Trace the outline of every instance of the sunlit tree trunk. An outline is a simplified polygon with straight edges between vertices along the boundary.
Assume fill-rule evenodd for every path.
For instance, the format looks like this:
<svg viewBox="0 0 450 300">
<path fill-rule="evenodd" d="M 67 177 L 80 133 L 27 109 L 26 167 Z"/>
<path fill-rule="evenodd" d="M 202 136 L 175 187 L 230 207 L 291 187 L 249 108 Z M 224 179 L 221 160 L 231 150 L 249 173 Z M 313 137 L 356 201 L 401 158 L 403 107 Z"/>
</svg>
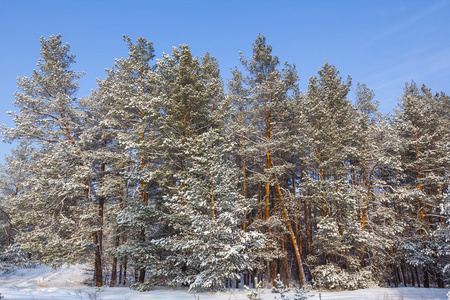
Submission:
<svg viewBox="0 0 450 300">
<path fill-rule="evenodd" d="M 297 240 L 292 228 L 287 211 L 286 207 L 284 203 L 282 193 L 275 173 L 272 173 L 275 181 L 275 187 L 277 194 L 278 194 L 283 216 L 289 233 L 291 237 L 291 239 L 294 249 L 299 270 L 299 280 L 301 286 L 306 286 L 306 280 L 303 268 L 303 265 L 299 249 Z M 268 158 L 269 163 L 272 169 L 273 167 L 273 163 L 271 159 L 269 153 Z"/>
</svg>

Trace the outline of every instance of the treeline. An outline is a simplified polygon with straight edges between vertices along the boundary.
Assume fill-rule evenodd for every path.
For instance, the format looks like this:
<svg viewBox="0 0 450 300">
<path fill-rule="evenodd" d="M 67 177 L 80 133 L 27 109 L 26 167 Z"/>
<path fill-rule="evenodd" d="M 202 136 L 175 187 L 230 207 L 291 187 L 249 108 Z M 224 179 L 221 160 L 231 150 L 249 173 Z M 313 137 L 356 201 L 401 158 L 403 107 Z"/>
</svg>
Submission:
<svg viewBox="0 0 450 300">
<path fill-rule="evenodd" d="M 444 93 L 432 93 L 427 87 L 408 82 L 394 115 L 380 115 L 373 91 L 362 84 L 355 85 L 353 102 L 347 98 L 352 86 L 351 78 L 343 79 L 333 65 L 325 63 L 309 81 L 307 92 L 299 91 L 296 67 L 287 63 L 282 66 L 262 35 L 254 41 L 252 58 L 241 57 L 241 66 L 234 69 L 225 89 L 216 59 L 207 53 L 199 59 L 192 55 L 189 46 L 174 47 L 172 53 L 155 60 L 152 43 L 141 37 L 135 42 L 125 36 L 129 52 L 128 57 L 115 60 L 114 65 L 89 97 L 77 98 L 78 80 L 82 75 L 71 70 L 75 57 L 59 35 L 41 39 L 41 58 L 31 76 L 19 78 L 14 103 L 19 111 L 11 114 L 16 127 L 1 129 L 5 141 L 20 140 L 19 146 L 7 157 L 1 173 L 2 247 L 17 245 L 33 259 L 56 266 L 65 263 L 92 262 L 95 286 L 134 285 L 141 290 L 156 285 L 189 286 L 191 290 L 208 290 L 252 284 L 255 277 L 270 284 L 279 273 L 284 282 L 305 285 L 309 280 L 318 288 L 358 289 L 375 284 L 431 286 L 443 287 L 450 282 L 450 199 L 449 195 L 450 133 L 450 98 Z"/>
</svg>

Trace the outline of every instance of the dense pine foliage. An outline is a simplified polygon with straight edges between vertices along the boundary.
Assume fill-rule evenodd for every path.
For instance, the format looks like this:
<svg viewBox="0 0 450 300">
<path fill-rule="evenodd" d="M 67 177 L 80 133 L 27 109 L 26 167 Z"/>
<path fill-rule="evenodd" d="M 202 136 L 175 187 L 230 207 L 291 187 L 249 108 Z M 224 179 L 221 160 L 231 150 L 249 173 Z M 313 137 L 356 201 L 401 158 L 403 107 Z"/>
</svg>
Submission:
<svg viewBox="0 0 450 300">
<path fill-rule="evenodd" d="M 128 37 L 124 38 L 129 50 L 128 57 L 116 60 L 91 95 L 79 99 L 77 80 L 83 75 L 72 70 L 75 57 L 59 35 L 41 39 L 41 58 L 31 76 L 19 78 L 15 99 L 14 128 L 1 128 L 4 141 L 20 141 L 0 169 L 0 242 L 1 258 L 10 268 L 12 257 L 28 258 L 56 266 L 66 263 L 92 262 L 94 283 L 98 286 L 132 285 L 141 290 L 156 284 L 188 287 L 192 290 L 212 290 L 264 281 L 269 284 L 294 283 L 305 286 L 308 280 L 318 288 L 357 289 L 379 284 L 430 286 L 443 287 L 450 282 L 450 99 L 445 93 L 434 93 L 424 86 L 408 83 L 393 115 L 381 115 L 372 90 L 359 82 L 354 88 L 350 77 L 343 79 L 335 66 L 325 63 L 309 81 L 307 92 L 299 91 L 296 67 L 287 63 L 282 66 L 262 35 L 255 40 L 251 58 L 241 57 L 242 66 L 234 69 L 226 89 L 216 59 L 207 53 L 200 58 L 192 55 L 189 46 L 183 45 L 155 60 L 152 43 L 141 37 L 135 43 Z M 356 99 L 347 98 L 353 87 Z"/>
</svg>

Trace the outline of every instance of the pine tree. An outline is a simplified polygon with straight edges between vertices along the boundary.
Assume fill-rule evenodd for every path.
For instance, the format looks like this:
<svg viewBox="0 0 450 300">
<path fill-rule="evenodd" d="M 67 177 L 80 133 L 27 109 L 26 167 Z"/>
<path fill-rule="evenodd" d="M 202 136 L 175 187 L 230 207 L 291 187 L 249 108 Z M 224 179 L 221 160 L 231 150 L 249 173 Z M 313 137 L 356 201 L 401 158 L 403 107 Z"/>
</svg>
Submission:
<svg viewBox="0 0 450 300">
<path fill-rule="evenodd" d="M 3 130 L 3 135 L 10 140 L 21 140 L 30 141 L 35 148 L 32 158 L 27 165 L 30 175 L 23 183 L 24 191 L 17 196 L 13 208 L 16 213 L 12 222 L 22 231 L 17 238 L 23 250 L 46 263 L 59 265 L 64 262 L 72 263 L 95 247 L 92 237 L 98 230 L 97 218 L 95 214 L 95 198 L 91 179 L 93 175 L 87 150 L 81 138 L 84 129 L 83 124 L 84 113 L 77 109 L 76 93 L 78 89 L 77 79 L 82 75 L 71 70 L 71 66 L 75 61 L 75 56 L 70 53 L 70 46 L 62 43 L 60 34 L 47 39 L 41 38 L 41 58 L 38 63 L 38 70 L 33 71 L 31 77 L 23 77 L 18 80 L 19 91 L 15 93 L 15 105 L 20 109 L 20 113 L 11 113 L 16 127 Z M 103 278 L 97 278 L 100 285 Z M 30 208 L 23 212 L 24 207 Z"/>
<path fill-rule="evenodd" d="M 243 219 L 251 206 L 251 200 L 244 201 L 244 197 L 236 189 L 238 184 L 236 171 L 230 163 L 232 143 L 226 137 L 223 126 L 227 118 L 229 107 L 223 96 L 223 88 L 216 59 L 207 54 L 200 61 L 191 55 L 188 45 L 173 49 L 172 56 L 165 55 L 158 63 L 156 71 L 161 77 L 160 114 L 161 147 L 159 151 L 162 155 L 160 186 L 164 187 L 164 206 L 162 219 L 167 221 L 168 228 L 171 233 L 153 241 L 152 245 L 165 249 L 166 262 L 161 262 L 157 275 L 168 277 L 170 284 L 187 284 L 192 290 L 213 289 L 222 289 L 227 279 L 239 278 L 239 272 L 252 268 L 253 259 L 250 248 L 262 238 L 254 232 L 246 232 L 241 228 Z"/>
<path fill-rule="evenodd" d="M 139 38 L 134 45 L 129 37 L 125 36 L 124 40 L 129 50 L 128 58 L 116 60 L 114 68 L 107 71 L 108 77 L 104 80 L 99 82 L 99 87 L 93 97 L 101 103 L 100 109 L 105 117 L 100 121 L 103 131 L 102 137 L 106 142 L 105 153 L 108 169 L 108 183 L 102 191 L 114 200 L 115 214 L 126 208 L 127 203 L 144 209 L 149 203 L 148 197 L 153 174 L 154 144 L 159 142 L 155 136 L 152 124 L 154 115 L 158 108 L 154 105 L 155 99 L 155 74 L 150 63 L 154 56 L 153 44 L 144 38 Z M 120 229 L 116 221 L 116 231 L 114 235 L 113 248 L 107 251 L 114 255 L 110 286 L 114 286 L 117 276 L 117 268 L 118 260 L 127 261 L 127 254 L 136 258 L 131 262 L 135 268 L 140 270 L 138 281 L 142 283 L 145 277 L 145 269 L 138 265 L 135 260 L 139 260 L 139 249 L 134 249 L 135 253 L 117 250 L 121 237 L 123 243 L 127 238 L 130 243 L 136 243 L 142 245 L 145 239 L 145 232 L 147 224 L 135 224 L 126 230 Z"/>
<path fill-rule="evenodd" d="M 402 161 L 403 175 L 401 183 L 405 202 L 404 218 L 411 224 L 409 234 L 405 236 L 399 247 L 401 251 L 406 251 L 405 257 L 410 264 L 422 267 L 424 275 L 424 286 L 429 288 L 431 275 L 436 274 L 439 287 L 443 285 L 443 275 L 442 270 L 445 263 L 434 254 L 444 241 L 435 239 L 434 232 L 438 225 L 442 220 L 438 217 L 440 204 L 444 202 L 443 191 L 448 188 L 445 181 L 445 171 L 448 167 L 448 152 L 444 145 L 447 143 L 448 131 L 444 124 L 448 124 L 448 108 L 449 98 L 444 93 L 434 95 L 424 86 L 419 89 L 414 82 L 405 85 L 403 96 L 395 116 L 395 125 L 402 142 Z"/>
<path fill-rule="evenodd" d="M 345 83 L 341 78 L 337 69 L 326 62 L 323 67 L 319 69 L 318 77 L 311 77 L 306 95 L 303 101 L 299 101 L 299 127 L 303 129 L 298 141 L 298 148 L 305 152 L 303 156 L 304 165 L 303 169 L 304 179 L 300 192 L 304 201 L 310 205 L 308 217 L 314 221 L 314 239 L 307 236 L 307 244 L 311 243 L 314 253 L 308 257 L 309 263 L 313 276 L 318 277 L 326 276 L 331 269 L 340 271 L 351 276 L 360 268 L 361 261 L 357 258 L 368 236 L 362 231 L 357 214 L 357 205 L 359 200 L 356 196 L 354 187 L 355 173 L 358 168 L 356 162 L 361 162 L 364 153 L 363 139 L 354 138 L 364 136 L 364 128 L 360 128 L 358 122 L 358 114 L 347 97 L 351 84 L 350 77 Z M 359 104 L 369 108 L 369 102 Z"/>
<path fill-rule="evenodd" d="M 397 235 L 401 233 L 403 229 L 397 220 L 395 208 L 391 204 L 397 196 L 397 191 L 393 190 L 396 185 L 392 180 L 401 170 L 400 158 L 398 154 L 400 146 L 394 129 L 390 123 L 389 118 L 378 113 L 378 101 L 373 101 L 374 93 L 363 84 L 358 84 L 355 92 L 356 98 L 356 120 L 358 127 L 358 135 L 354 135 L 354 140 L 358 141 L 359 153 L 353 160 L 354 169 L 352 173 L 352 185 L 357 203 L 357 215 L 360 220 L 362 233 L 361 268 L 371 272 L 373 280 L 380 280 L 384 276 L 389 276 L 390 272 L 386 271 L 392 262 L 384 256 L 386 252 L 391 252 L 392 246 L 398 238 Z"/>
<path fill-rule="evenodd" d="M 231 82 L 235 88 L 231 90 L 231 97 L 238 98 L 241 93 L 250 99 L 246 100 L 242 99 L 250 112 L 251 120 L 247 126 L 247 134 L 246 139 L 252 141 L 248 148 L 243 144 L 245 152 L 252 156 L 254 162 L 252 179 L 255 183 L 253 188 L 259 195 L 261 204 L 260 213 L 261 221 L 255 221 L 253 226 L 262 226 L 273 241 L 266 253 L 266 265 L 273 281 L 277 273 L 277 263 L 276 258 L 283 256 L 285 274 L 287 274 L 287 253 L 279 249 L 278 242 L 285 248 L 285 238 L 279 239 L 279 231 L 285 231 L 289 234 L 299 270 L 299 279 L 302 285 L 306 285 L 298 241 L 293 229 L 289 204 L 292 194 L 288 193 L 288 187 L 286 183 L 291 165 L 289 161 L 291 150 L 290 144 L 291 134 L 289 128 L 292 118 L 292 97 L 298 90 L 296 83 L 298 79 L 295 67 L 285 63 L 284 68 L 280 70 L 278 57 L 272 55 L 272 47 L 266 44 L 266 38 L 259 35 L 253 44 L 253 56 L 249 61 L 241 54 L 241 62 L 248 74 L 245 78 L 241 78 L 238 72 L 234 72 L 234 80 Z M 243 86 L 239 81 L 244 82 Z"/>
</svg>

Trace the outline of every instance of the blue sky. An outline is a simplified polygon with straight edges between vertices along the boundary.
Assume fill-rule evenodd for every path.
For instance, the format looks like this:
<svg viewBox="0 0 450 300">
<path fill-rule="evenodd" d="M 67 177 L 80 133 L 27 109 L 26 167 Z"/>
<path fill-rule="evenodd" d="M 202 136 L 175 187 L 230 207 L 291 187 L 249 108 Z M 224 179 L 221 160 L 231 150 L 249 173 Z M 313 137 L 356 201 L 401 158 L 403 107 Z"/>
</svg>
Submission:
<svg viewBox="0 0 450 300">
<path fill-rule="evenodd" d="M 380 0 L 328 1 L 273 1 L 257 0 L 151 1 L 81 0 L 75 1 L 27 0 L 0 0 L 0 122 L 9 126 L 15 125 L 5 112 L 17 109 L 12 105 L 17 76 L 30 76 L 39 58 L 39 38 L 61 33 L 64 41 L 69 43 L 77 59 L 74 70 L 87 72 L 80 82 L 79 97 L 87 96 L 96 86 L 96 78 L 105 78 L 104 69 L 113 66 L 114 58 L 127 57 L 127 49 L 122 37 L 125 33 L 134 40 L 142 35 L 153 42 L 157 59 L 163 52 L 170 53 L 173 45 L 189 44 L 194 55 L 201 56 L 207 51 L 218 59 L 224 80 L 230 77 L 230 69 L 239 64 L 239 50 L 249 58 L 251 54 L 251 44 L 259 33 L 265 35 L 268 43 L 273 46 L 273 51 L 280 59 L 296 65 L 300 79 L 300 88 L 305 91 L 309 80 L 326 61 L 336 66 L 345 79 L 350 74 L 354 83 L 361 82 L 374 90 L 382 112 L 391 112 L 401 94 L 405 82 L 415 81 L 419 84 L 425 84 L 434 91 L 450 92 L 450 0 L 410 0 L 384 1 Z M 0 143 L 0 163 L 9 151 L 11 145 Z"/>
</svg>

